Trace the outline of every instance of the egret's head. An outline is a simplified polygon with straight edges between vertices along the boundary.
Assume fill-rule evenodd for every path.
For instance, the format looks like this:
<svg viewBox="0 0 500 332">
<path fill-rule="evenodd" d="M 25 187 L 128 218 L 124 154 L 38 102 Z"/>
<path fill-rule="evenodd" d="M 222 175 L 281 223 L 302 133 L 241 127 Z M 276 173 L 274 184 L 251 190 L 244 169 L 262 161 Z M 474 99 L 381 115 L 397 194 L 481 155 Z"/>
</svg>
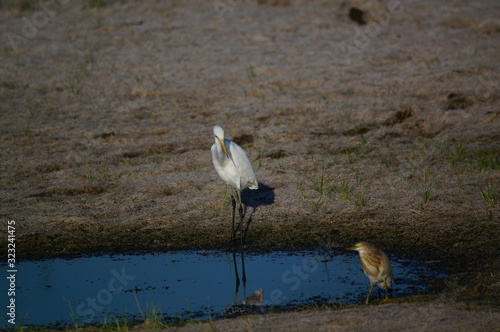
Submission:
<svg viewBox="0 0 500 332">
<path fill-rule="evenodd" d="M 224 139 L 224 131 L 220 126 L 216 125 L 213 128 L 213 132 L 215 136 L 222 140 Z"/>
<path fill-rule="evenodd" d="M 213 131 L 215 138 L 216 142 L 218 141 L 220 144 L 226 156 L 228 156 L 228 153 L 224 143 L 224 132 L 222 128 L 220 126 L 216 125 L 213 127 Z"/>
</svg>

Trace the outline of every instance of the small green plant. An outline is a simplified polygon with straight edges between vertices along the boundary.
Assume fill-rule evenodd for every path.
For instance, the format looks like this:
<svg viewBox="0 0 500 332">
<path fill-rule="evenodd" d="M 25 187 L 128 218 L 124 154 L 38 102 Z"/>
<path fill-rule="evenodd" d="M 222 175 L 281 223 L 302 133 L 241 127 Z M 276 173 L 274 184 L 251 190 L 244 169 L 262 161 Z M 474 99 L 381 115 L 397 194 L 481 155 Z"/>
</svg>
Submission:
<svg viewBox="0 0 500 332">
<path fill-rule="evenodd" d="M 328 102 L 328 98 L 326 94 L 318 91 L 315 91 L 315 92 L 323 101 Z"/>
<path fill-rule="evenodd" d="M 230 206 L 230 199 L 228 195 L 227 191 L 227 187 L 226 185 L 224 190 L 219 190 L 216 195 L 214 195 L 217 199 L 211 202 L 208 206 L 207 208 L 211 213 L 212 217 L 216 217 L 221 215 L 222 214 L 226 213 L 228 206 Z M 220 197 L 222 197 L 222 199 L 218 199 Z"/>
<path fill-rule="evenodd" d="M 325 167 L 323 167 L 318 175 L 313 181 L 312 185 L 314 190 L 318 192 L 321 196 L 323 196 L 325 192 Z"/>
<path fill-rule="evenodd" d="M 201 101 L 196 107 L 195 105 L 195 109 L 199 111 L 210 108 L 215 102 L 216 101 L 209 97 L 206 97 L 201 100 Z"/>
<path fill-rule="evenodd" d="M 31 134 L 31 130 L 29 122 L 26 127 L 25 127 L 23 131 L 23 135 L 24 139 L 26 142 L 29 141 Z"/>
<path fill-rule="evenodd" d="M 116 317 L 112 315 L 105 314 L 103 318 L 103 321 L 99 328 L 100 331 L 128 331 L 129 329 L 128 315 L 127 314 L 123 314 L 117 317 Z"/>
<path fill-rule="evenodd" d="M 354 162 L 354 160 L 352 152 L 348 151 L 345 152 L 346 161 L 348 165 L 352 165 Z"/>
<path fill-rule="evenodd" d="M 79 90 L 78 88 L 80 84 L 90 73 L 91 64 L 94 63 L 94 59 L 92 54 L 89 55 L 89 56 L 85 58 L 83 62 L 78 66 L 74 74 L 70 83 L 70 88 L 71 90 L 75 95 L 78 94 Z"/>
<path fill-rule="evenodd" d="M 429 169 L 425 168 L 422 170 L 423 176 L 423 181 L 427 183 L 432 181 L 432 175 Z"/>
<path fill-rule="evenodd" d="M 459 162 L 463 161 L 465 158 L 465 156 L 466 144 L 463 143 L 459 143 L 458 145 L 454 147 L 448 155 L 448 158 L 453 168 L 455 168 Z"/>
<path fill-rule="evenodd" d="M 73 323 L 73 325 L 76 329 L 77 330 L 79 329 L 79 325 L 78 318 L 74 311 L 70 302 L 65 299 L 64 300 L 65 302 L 68 307 L 69 314 L 71 319 Z"/>
<path fill-rule="evenodd" d="M 482 198 L 485 203 L 489 206 L 491 206 L 497 202 L 500 198 L 500 191 L 499 187 L 491 184 L 488 184 L 485 188 L 480 191 L 481 198 Z"/>
<path fill-rule="evenodd" d="M 319 212 L 320 206 L 324 201 L 330 190 L 327 187 L 327 175 L 326 168 L 324 164 L 320 171 L 314 176 L 307 178 L 307 182 L 311 189 L 315 191 L 319 194 L 319 198 L 311 198 L 311 209 L 313 213 Z M 305 199 L 305 194 L 301 191 L 302 198 Z"/>
<path fill-rule="evenodd" d="M 102 175 L 108 173 L 109 169 L 109 167 L 108 165 L 101 162 L 98 162 L 97 169 L 97 173 L 101 174 Z"/>
<path fill-rule="evenodd" d="M 302 200 L 305 200 L 306 198 L 304 192 L 302 188 L 302 183 L 299 179 L 298 177 L 293 178 L 295 177 L 290 176 L 290 179 L 292 183 L 294 183 L 295 186 L 297 190 L 300 194 Z"/>
<path fill-rule="evenodd" d="M 500 154 L 496 151 L 478 151 L 472 156 L 473 162 L 473 167 L 479 172 L 490 170 L 495 170 L 500 168 Z"/>
<path fill-rule="evenodd" d="M 158 306 L 151 303 L 146 303 L 146 311 L 143 311 L 140 305 L 136 295 L 134 295 L 139 312 L 145 324 L 149 325 L 152 329 L 161 329 L 167 327 L 167 323 L 164 320 L 160 310 Z"/>
<path fill-rule="evenodd" d="M 263 146 L 257 148 L 258 152 L 258 156 L 256 161 L 257 167 L 257 168 L 261 168 L 262 164 L 263 159 L 264 161 L 265 155 L 265 151 Z"/>
<path fill-rule="evenodd" d="M 440 65 L 440 58 L 438 57 L 434 57 L 429 59 L 425 58 L 422 60 L 427 70 L 431 70 L 432 68 L 432 67 Z"/>
<path fill-rule="evenodd" d="M 311 209 L 312 213 L 316 213 L 319 212 L 320 206 L 324 197 L 325 196 L 321 196 L 316 200 L 314 200 L 311 204 Z"/>
<path fill-rule="evenodd" d="M 91 182 L 95 180 L 96 178 L 96 177 L 93 170 L 90 166 L 86 165 L 84 174 L 82 174 L 83 179 L 87 182 Z"/>
<path fill-rule="evenodd" d="M 423 138 L 419 137 L 418 137 L 415 142 L 421 152 L 426 152 L 428 149 L 426 143 Z"/>
<path fill-rule="evenodd" d="M 36 111 L 33 109 L 29 109 L 28 111 L 28 115 L 29 119 L 34 119 L 37 115 Z"/>
<path fill-rule="evenodd" d="M 244 96 L 246 97 L 250 97 L 262 100 L 263 101 L 265 100 L 265 96 L 263 92 L 259 89 L 257 88 L 246 91 L 248 90 L 244 90 Z"/>
<path fill-rule="evenodd" d="M 359 207 L 363 207 L 366 206 L 367 199 L 366 188 L 363 187 L 361 190 L 357 191 L 354 201 L 354 204 Z"/>
<path fill-rule="evenodd" d="M 251 80 L 255 79 L 257 75 L 256 76 L 255 69 L 254 67 L 250 65 L 246 69 L 247 77 Z"/>
<path fill-rule="evenodd" d="M 396 184 L 396 181 L 389 178 L 386 178 L 384 179 L 387 184 L 392 188 L 394 188 Z"/>
<path fill-rule="evenodd" d="M 8 8 L 17 9 L 21 14 L 25 12 L 34 10 L 36 5 L 39 1 L 40 0 L 21 0 L 19 1 L 5 1 L 7 4 L 5 6 L 8 6 Z M 1 0 L 0 3 L 0 10 L 4 5 L 2 1 Z"/>
<path fill-rule="evenodd" d="M 358 141 L 360 142 L 361 148 L 360 146 L 360 151 L 364 154 L 366 154 L 368 152 L 367 141 L 363 135 L 361 134 L 359 135 L 358 136 Z"/>
<path fill-rule="evenodd" d="M 222 192 L 223 200 L 223 201 L 229 203 L 227 204 L 231 204 L 232 190 L 227 184 L 225 187 L 224 185 L 224 191 Z M 220 196 L 220 193 L 219 194 Z"/>
<path fill-rule="evenodd" d="M 410 211 L 415 213 L 421 216 L 425 216 L 426 212 L 425 204 L 423 202 L 419 202 L 414 204 L 414 207 L 409 209 Z"/>
<path fill-rule="evenodd" d="M 105 0 L 88 0 L 88 6 L 91 8 L 102 8 L 107 6 L 107 1 Z"/>
<path fill-rule="evenodd" d="M 349 181 L 344 178 L 342 178 L 339 186 L 337 189 L 340 194 L 342 198 L 348 200 L 352 196 L 353 188 L 350 184 Z"/>
<path fill-rule="evenodd" d="M 387 153 L 379 152 L 379 156 L 380 160 L 381 163 L 388 168 L 389 168 L 394 164 L 395 160 L 395 156 L 390 152 Z"/>
<path fill-rule="evenodd" d="M 423 190 L 419 192 L 419 195 L 422 199 L 422 201 L 424 204 L 430 201 L 433 197 L 433 191 L 434 185 L 430 184 L 431 185 L 427 185 Z"/>
<path fill-rule="evenodd" d="M 354 123 L 354 120 L 353 113 L 352 109 L 347 109 L 343 107 L 341 107 L 339 111 L 340 111 L 340 116 L 341 120 L 347 123 Z"/>
</svg>

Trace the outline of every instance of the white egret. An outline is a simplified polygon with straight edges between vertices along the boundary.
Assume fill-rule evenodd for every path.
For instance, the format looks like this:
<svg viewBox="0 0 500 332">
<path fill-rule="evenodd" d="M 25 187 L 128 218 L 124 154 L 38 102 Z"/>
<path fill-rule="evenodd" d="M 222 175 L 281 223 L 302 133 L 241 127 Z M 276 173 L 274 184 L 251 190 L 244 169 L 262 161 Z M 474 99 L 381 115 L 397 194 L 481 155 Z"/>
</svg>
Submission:
<svg viewBox="0 0 500 332">
<path fill-rule="evenodd" d="M 234 194 L 231 194 L 232 198 L 232 233 L 231 240 L 235 239 L 235 218 L 236 200 L 238 201 L 239 207 L 240 222 L 241 232 L 243 232 L 242 226 L 243 216 L 243 210 L 241 198 L 241 193 L 246 187 L 254 190 L 258 189 L 258 184 L 256 175 L 248 158 L 244 150 L 237 144 L 224 138 L 224 131 L 219 125 L 214 125 L 213 130 L 215 141 L 211 148 L 211 152 L 214 166 L 218 174 L 223 181 L 234 190 Z M 244 240 L 242 235 L 241 241 Z"/>
</svg>

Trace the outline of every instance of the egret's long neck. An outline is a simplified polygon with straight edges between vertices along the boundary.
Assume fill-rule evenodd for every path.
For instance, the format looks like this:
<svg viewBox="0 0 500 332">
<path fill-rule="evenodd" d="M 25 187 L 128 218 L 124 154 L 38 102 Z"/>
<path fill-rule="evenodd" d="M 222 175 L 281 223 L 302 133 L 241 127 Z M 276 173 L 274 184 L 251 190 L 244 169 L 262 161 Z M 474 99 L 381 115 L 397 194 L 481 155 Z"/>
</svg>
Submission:
<svg viewBox="0 0 500 332">
<path fill-rule="evenodd" d="M 217 153 L 217 158 L 222 165 L 226 160 L 227 158 L 221 145 L 221 141 L 223 145 L 224 143 L 224 139 L 220 140 L 220 142 L 218 138 L 215 138 L 215 142 Z"/>
</svg>

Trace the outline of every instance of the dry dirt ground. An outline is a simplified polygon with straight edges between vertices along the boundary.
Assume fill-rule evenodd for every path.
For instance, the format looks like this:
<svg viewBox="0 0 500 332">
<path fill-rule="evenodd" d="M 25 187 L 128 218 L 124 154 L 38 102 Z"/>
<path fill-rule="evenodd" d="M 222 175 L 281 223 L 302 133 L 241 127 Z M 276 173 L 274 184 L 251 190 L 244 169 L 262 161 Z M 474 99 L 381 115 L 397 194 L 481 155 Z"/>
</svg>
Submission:
<svg viewBox="0 0 500 332">
<path fill-rule="evenodd" d="M 230 234 L 230 205 L 227 192 L 214 170 L 209 152 L 214 124 L 222 125 L 227 136 L 245 148 L 257 172 L 261 190 L 244 194 L 252 219 L 244 248 L 251 251 L 346 246 L 360 240 L 370 240 L 388 252 L 432 261 L 451 275 L 434 283 L 432 295 L 381 305 L 268 314 L 187 326 L 183 328 L 234 330 L 426 330 L 438 323 L 436 330 L 490 330 L 499 329 L 500 264 L 499 260 L 500 132 L 500 5 L 498 1 L 333 1 L 294 0 L 126 1 L 0 1 L 1 218 L 16 221 L 18 259 L 148 250 L 227 248 Z M 364 11 L 357 23 L 347 15 L 353 6 Z M 4 226 L 0 242 L 2 248 L 7 248 Z"/>
</svg>

